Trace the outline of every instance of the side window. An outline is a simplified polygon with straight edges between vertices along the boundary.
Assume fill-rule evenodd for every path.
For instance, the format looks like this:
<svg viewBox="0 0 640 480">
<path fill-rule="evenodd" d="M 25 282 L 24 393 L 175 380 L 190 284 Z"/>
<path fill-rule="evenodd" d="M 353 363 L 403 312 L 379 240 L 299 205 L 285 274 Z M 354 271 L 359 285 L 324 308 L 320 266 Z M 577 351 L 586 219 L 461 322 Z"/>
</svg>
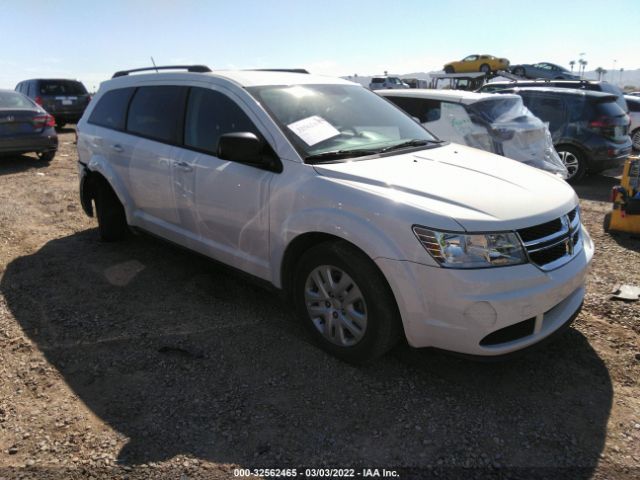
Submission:
<svg viewBox="0 0 640 480">
<path fill-rule="evenodd" d="M 118 130 L 124 130 L 128 103 L 135 88 L 124 88 L 109 91 L 104 94 L 100 99 L 98 103 L 93 110 L 88 120 L 89 123 Z"/>
<path fill-rule="evenodd" d="M 530 99 L 529 102 L 525 101 L 525 105 L 538 117 L 543 121 L 549 123 L 549 129 L 552 134 L 562 129 L 566 120 L 566 114 L 563 101 L 561 99 L 542 95 L 544 96 L 536 96 Z"/>
<path fill-rule="evenodd" d="M 252 132 L 260 138 L 262 136 L 251 120 L 235 102 L 222 93 L 209 89 L 193 87 L 190 91 L 185 120 L 184 145 L 216 155 L 220 136 L 227 133 L 240 132 Z"/>
<path fill-rule="evenodd" d="M 408 97 L 397 97 L 387 96 L 386 98 L 395 104 L 411 116 L 419 119 L 420 123 L 426 123 L 436 121 L 440 119 L 441 102 L 437 100 L 412 98 Z"/>
<path fill-rule="evenodd" d="M 180 86 L 144 86 L 137 89 L 130 104 L 126 127 L 128 132 L 159 141 L 174 144 L 179 142 L 181 121 L 183 118 L 186 94 L 189 88 Z"/>
<path fill-rule="evenodd" d="M 27 95 L 30 97 L 34 98 L 35 96 L 35 92 L 34 83 L 36 82 L 30 81 L 32 82 L 28 82 L 28 86 Z"/>
</svg>

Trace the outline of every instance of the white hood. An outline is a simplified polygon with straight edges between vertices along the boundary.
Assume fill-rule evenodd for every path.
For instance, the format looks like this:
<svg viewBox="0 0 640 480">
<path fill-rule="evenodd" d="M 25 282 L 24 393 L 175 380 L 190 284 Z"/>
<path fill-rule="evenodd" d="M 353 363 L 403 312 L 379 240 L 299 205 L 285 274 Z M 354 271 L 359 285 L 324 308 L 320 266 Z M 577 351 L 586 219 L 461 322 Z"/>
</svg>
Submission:
<svg viewBox="0 0 640 480">
<path fill-rule="evenodd" d="M 418 208 L 427 214 L 445 216 L 453 219 L 468 231 L 484 231 L 511 230 L 543 223 L 566 213 L 577 205 L 577 197 L 573 189 L 563 180 L 551 174 L 506 158 L 479 150 L 455 144 L 394 156 L 332 164 L 320 164 L 315 166 L 317 173 L 337 181 L 349 183 L 352 187 L 363 189 Z M 424 221 L 416 218 L 415 223 Z"/>
</svg>

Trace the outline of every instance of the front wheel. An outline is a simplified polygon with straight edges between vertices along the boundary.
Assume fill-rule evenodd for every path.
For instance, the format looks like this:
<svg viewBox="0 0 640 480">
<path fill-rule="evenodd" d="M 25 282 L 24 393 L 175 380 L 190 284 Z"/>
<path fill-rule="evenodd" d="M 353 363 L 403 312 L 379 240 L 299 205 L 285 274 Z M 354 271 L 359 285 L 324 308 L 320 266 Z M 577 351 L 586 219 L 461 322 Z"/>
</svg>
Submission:
<svg viewBox="0 0 640 480">
<path fill-rule="evenodd" d="M 560 158 L 567 169 L 568 175 L 566 180 L 570 183 L 578 183 L 585 175 L 587 170 L 586 161 L 583 153 L 575 148 L 567 146 L 558 146 L 556 150 Z"/>
<path fill-rule="evenodd" d="M 359 250 L 345 242 L 338 241 L 317 245 L 303 254 L 296 268 L 292 292 L 297 314 L 302 319 L 314 339 L 323 349 L 344 360 L 354 363 L 364 363 L 382 355 L 393 347 L 398 341 L 401 331 L 400 321 L 394 297 L 385 279 L 374 263 Z"/>
</svg>

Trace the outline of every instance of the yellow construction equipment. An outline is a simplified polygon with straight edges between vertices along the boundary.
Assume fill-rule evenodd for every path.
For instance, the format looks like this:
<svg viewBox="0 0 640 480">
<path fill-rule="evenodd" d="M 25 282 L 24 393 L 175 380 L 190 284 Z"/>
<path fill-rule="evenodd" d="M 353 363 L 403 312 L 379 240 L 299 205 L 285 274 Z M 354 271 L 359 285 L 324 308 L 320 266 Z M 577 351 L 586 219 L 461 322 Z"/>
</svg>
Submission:
<svg viewBox="0 0 640 480">
<path fill-rule="evenodd" d="M 612 188 L 611 199 L 613 203 L 613 210 L 605 216 L 604 225 L 605 232 L 622 232 L 640 235 L 640 157 L 628 157 L 625 163 L 620 185 Z"/>
</svg>

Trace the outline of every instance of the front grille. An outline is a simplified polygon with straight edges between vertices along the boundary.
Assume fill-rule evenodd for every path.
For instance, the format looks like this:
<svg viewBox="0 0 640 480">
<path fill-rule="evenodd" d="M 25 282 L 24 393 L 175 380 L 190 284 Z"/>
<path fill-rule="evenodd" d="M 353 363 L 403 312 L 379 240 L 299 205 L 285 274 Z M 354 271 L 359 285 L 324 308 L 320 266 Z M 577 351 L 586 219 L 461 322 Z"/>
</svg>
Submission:
<svg viewBox="0 0 640 480">
<path fill-rule="evenodd" d="M 549 222 L 531 227 L 525 228 L 518 231 L 522 240 L 525 242 L 527 242 L 548 236 L 560 230 L 562 226 L 560 219 L 556 219 Z"/>
<path fill-rule="evenodd" d="M 544 270 L 552 270 L 565 264 L 579 252 L 582 247 L 580 235 L 580 221 L 579 208 L 577 207 L 565 215 L 552 221 L 518 230 L 521 239 L 527 251 L 530 261 Z"/>
</svg>

